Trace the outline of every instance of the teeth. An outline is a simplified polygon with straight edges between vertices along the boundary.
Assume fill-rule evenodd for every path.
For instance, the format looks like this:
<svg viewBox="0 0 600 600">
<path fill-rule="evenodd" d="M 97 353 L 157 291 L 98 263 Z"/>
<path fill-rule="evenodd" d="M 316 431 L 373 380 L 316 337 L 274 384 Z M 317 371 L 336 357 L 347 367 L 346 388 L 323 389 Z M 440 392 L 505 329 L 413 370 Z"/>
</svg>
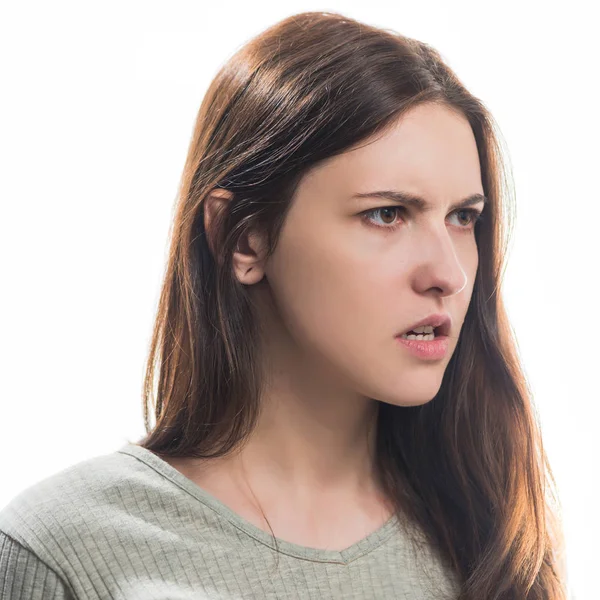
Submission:
<svg viewBox="0 0 600 600">
<path fill-rule="evenodd" d="M 434 329 L 434 327 L 430 325 L 423 325 L 425 326 L 418 327 L 412 330 L 413 331 L 417 333 L 432 333 Z"/>
<path fill-rule="evenodd" d="M 410 334 L 412 335 L 402 334 L 400 337 L 404 339 L 413 340 L 419 340 L 430 341 L 435 339 L 435 334 L 431 333 L 431 334 L 420 335 L 416 335 Z"/>
</svg>

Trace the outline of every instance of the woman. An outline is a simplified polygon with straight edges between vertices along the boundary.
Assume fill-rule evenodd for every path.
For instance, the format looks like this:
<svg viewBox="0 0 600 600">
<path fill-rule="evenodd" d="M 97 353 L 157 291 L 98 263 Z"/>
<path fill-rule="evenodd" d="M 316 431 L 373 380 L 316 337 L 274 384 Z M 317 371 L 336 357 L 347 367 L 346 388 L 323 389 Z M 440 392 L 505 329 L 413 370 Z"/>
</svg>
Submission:
<svg viewBox="0 0 600 600">
<path fill-rule="evenodd" d="M 553 481 L 500 294 L 510 192 L 492 117 L 429 45 L 331 13 L 313 12 L 292 16 L 268 29 L 237 52 L 215 77 L 200 109 L 183 174 L 170 252 L 149 359 L 144 394 L 146 437 L 113 453 L 82 462 L 26 490 L 0 513 L 2 578 L 9 598 L 372 598 L 565 599 L 560 522 L 545 491 Z"/>
</svg>

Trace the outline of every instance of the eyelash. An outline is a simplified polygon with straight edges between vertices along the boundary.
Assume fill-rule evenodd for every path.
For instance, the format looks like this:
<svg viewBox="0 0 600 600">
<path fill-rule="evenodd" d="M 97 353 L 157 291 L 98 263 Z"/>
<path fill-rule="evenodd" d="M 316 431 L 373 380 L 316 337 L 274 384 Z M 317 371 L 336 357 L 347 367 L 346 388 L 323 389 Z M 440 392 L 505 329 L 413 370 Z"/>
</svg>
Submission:
<svg viewBox="0 0 600 600">
<path fill-rule="evenodd" d="M 370 218 L 370 215 L 379 211 L 390 209 L 396 211 L 400 211 L 406 207 L 390 206 L 385 206 L 367 210 L 361 213 L 363 220 L 370 226 L 380 229 L 392 231 L 396 230 L 400 226 L 400 222 L 394 225 L 375 225 Z M 483 218 L 482 211 L 476 209 L 464 208 L 455 210 L 452 214 L 459 212 L 466 212 L 471 214 L 471 221 L 469 225 L 461 228 L 469 231 L 474 229 L 476 224 L 484 219 Z"/>
</svg>

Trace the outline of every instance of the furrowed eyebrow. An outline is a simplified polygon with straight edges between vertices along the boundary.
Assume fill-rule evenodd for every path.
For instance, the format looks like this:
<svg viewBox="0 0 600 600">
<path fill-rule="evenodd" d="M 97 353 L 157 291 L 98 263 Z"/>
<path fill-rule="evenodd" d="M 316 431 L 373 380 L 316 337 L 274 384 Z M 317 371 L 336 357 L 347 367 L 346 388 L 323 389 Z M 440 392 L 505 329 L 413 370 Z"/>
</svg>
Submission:
<svg viewBox="0 0 600 600">
<path fill-rule="evenodd" d="M 426 212 L 434 209 L 434 206 L 428 203 L 424 198 L 407 192 L 390 190 L 378 191 L 354 194 L 351 198 L 362 198 L 371 197 L 384 199 L 414 207 L 420 212 Z M 487 196 L 476 193 L 465 198 L 461 201 L 452 205 L 450 209 L 464 208 L 482 202 L 487 205 L 488 201 Z"/>
</svg>

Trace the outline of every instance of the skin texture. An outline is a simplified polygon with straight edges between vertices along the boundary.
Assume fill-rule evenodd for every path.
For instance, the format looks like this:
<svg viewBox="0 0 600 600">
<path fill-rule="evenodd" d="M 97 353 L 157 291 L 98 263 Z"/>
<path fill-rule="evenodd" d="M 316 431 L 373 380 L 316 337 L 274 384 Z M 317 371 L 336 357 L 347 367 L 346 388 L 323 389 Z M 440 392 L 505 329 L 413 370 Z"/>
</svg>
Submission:
<svg viewBox="0 0 600 600">
<path fill-rule="evenodd" d="M 265 261 L 264 240 L 253 232 L 240 243 L 233 265 L 237 279 L 247 286 L 259 312 L 263 329 L 265 389 L 259 425 L 246 445 L 234 456 L 207 465 L 198 460 L 172 459 L 174 466 L 257 526 L 268 530 L 258 506 L 263 508 L 277 537 L 308 546 L 343 549 L 374 530 L 390 516 L 390 506 L 380 494 L 373 476 L 373 430 L 378 404 L 373 399 L 400 406 L 422 405 L 435 397 L 456 344 L 472 293 L 478 262 L 478 251 L 470 214 L 449 208 L 472 193 L 483 193 L 476 142 L 466 118 L 446 107 L 433 104 L 417 106 L 377 140 L 323 162 L 302 179 L 274 255 Z M 448 312 L 453 320 L 448 353 L 441 361 L 427 362 L 414 357 L 395 340 L 396 335 L 432 312 Z M 407 191 L 424 197 L 434 208 L 421 214 L 411 207 L 371 213 L 371 227 L 359 214 L 367 210 L 395 205 L 384 198 L 350 199 L 354 193 L 386 189 Z M 212 215 L 229 198 L 223 189 L 207 198 L 205 223 L 209 234 Z M 399 225 L 395 230 L 376 228 L 377 224 L 387 227 Z"/>
</svg>

